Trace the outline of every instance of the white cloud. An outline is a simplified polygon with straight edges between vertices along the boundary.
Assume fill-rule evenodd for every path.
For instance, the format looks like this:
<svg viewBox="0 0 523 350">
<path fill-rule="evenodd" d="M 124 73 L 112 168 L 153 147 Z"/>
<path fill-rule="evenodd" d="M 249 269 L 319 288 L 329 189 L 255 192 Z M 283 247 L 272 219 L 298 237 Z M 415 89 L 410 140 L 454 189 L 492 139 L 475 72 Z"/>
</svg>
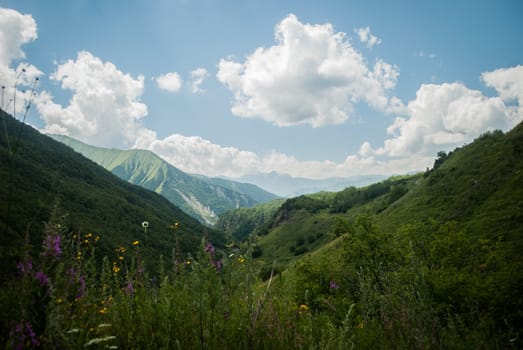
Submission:
<svg viewBox="0 0 523 350">
<path fill-rule="evenodd" d="M 410 101 L 406 107 L 406 117 L 397 117 L 387 130 L 390 137 L 384 141 L 384 146 L 373 150 L 369 143 L 364 143 L 360 149 L 360 155 L 384 155 L 394 157 L 407 157 L 411 155 L 420 155 L 424 156 L 435 155 L 437 151 L 450 149 L 471 141 L 481 134 L 489 130 L 500 129 L 505 131 L 516 125 L 522 118 L 515 118 L 510 108 L 504 103 L 503 99 L 517 99 L 521 101 L 522 95 L 520 82 L 516 73 L 520 74 L 519 69 L 517 71 L 503 70 L 483 74 L 483 79 L 500 91 L 500 97 L 487 97 L 477 90 L 470 89 L 461 83 L 430 84 L 422 85 L 418 91 L 414 100 Z"/>
<path fill-rule="evenodd" d="M 33 41 L 37 38 L 37 26 L 35 21 L 31 15 L 25 15 L 13 10 L 0 7 L 0 85 L 4 87 L 3 94 L 2 109 L 9 106 L 9 110 L 15 107 L 13 102 L 8 101 L 15 96 L 15 83 L 17 87 L 24 86 L 31 86 L 34 82 L 36 77 L 40 76 L 42 73 L 38 68 L 25 62 L 19 62 L 16 68 L 11 67 L 12 64 L 17 62 L 26 58 L 25 52 L 22 50 L 22 46 Z M 24 102 L 23 93 L 17 89 L 16 95 L 19 97 L 16 102 L 16 112 L 21 112 Z"/>
<path fill-rule="evenodd" d="M 425 58 L 433 59 L 437 57 L 435 53 L 430 52 L 428 53 L 424 51 L 419 51 L 418 56 L 422 58 L 423 58 L 427 57 Z"/>
<path fill-rule="evenodd" d="M 179 91 L 181 87 L 183 82 L 182 79 L 178 73 L 174 72 L 169 72 L 156 78 L 156 80 L 158 87 L 164 90 L 171 92 L 175 92 Z"/>
<path fill-rule="evenodd" d="M 512 120 L 512 124 L 516 124 L 523 121 L 523 65 L 519 65 L 514 67 L 498 69 L 490 72 L 486 72 L 482 74 L 482 79 L 486 85 L 494 88 L 499 94 L 500 98 L 508 104 L 509 113 Z"/>
<path fill-rule="evenodd" d="M 366 44 L 367 48 L 371 48 L 376 45 L 378 45 L 381 43 L 381 39 L 371 33 L 370 28 L 368 25 L 367 27 L 363 28 L 364 27 L 355 30 L 355 33 L 357 33 L 361 42 Z"/>
<path fill-rule="evenodd" d="M 222 59 L 219 64 L 217 78 L 233 92 L 234 99 L 231 111 L 234 115 L 250 118 L 259 118 L 279 126 L 290 126 L 302 124 L 309 124 L 314 127 L 342 123 L 348 119 L 353 109 L 353 104 L 362 101 L 377 109 L 387 111 L 390 102 L 384 91 L 395 87 L 399 69 L 381 60 L 377 61 L 373 69 L 369 69 L 363 56 L 351 46 L 344 33 L 335 31 L 331 24 L 315 25 L 301 23 L 296 16 L 290 14 L 275 27 L 275 45 L 267 48 L 260 47 L 247 57 L 243 64 L 229 59 Z"/>
<path fill-rule="evenodd" d="M 58 66 L 51 79 L 61 82 L 61 88 L 71 90 L 73 95 L 67 108 L 53 102 L 53 97 L 45 91 L 39 95 L 36 102 L 42 118 L 46 124 L 43 132 L 66 134 L 92 144 L 103 146 L 126 147 L 132 145 L 143 129 L 138 120 L 147 115 L 147 106 L 139 101 L 143 91 L 144 77 L 140 76 L 135 78 L 118 70 L 115 65 L 110 62 L 105 62 L 88 52 L 83 51 L 78 53 L 76 61 L 70 60 Z"/>
<path fill-rule="evenodd" d="M 203 93 L 205 90 L 200 87 L 201 85 L 204 81 L 209 75 L 208 71 L 204 68 L 198 68 L 190 72 L 191 78 L 191 92 L 194 93 Z"/>
<path fill-rule="evenodd" d="M 251 174 L 276 172 L 293 176 L 319 179 L 323 178 L 375 174 L 386 175 L 402 173 L 423 169 L 432 164 L 434 156 L 411 156 L 407 158 L 379 160 L 370 154 L 350 155 L 343 161 L 338 163 L 328 160 L 301 160 L 289 155 L 275 151 L 262 155 L 232 147 L 226 147 L 215 144 L 208 140 L 195 136 L 186 136 L 178 134 L 171 135 L 163 139 L 158 139 L 153 131 L 138 140 L 135 147 L 150 150 L 157 154 L 165 160 L 180 169 L 188 173 L 203 174 L 209 176 L 224 176 L 236 178 Z"/>
</svg>

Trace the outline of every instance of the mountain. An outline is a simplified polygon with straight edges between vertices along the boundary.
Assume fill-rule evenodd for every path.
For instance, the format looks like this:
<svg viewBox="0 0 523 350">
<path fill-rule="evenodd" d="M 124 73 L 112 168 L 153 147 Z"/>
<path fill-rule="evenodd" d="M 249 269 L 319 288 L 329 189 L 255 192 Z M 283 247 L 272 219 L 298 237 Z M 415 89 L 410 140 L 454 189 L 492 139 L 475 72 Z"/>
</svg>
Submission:
<svg viewBox="0 0 523 350">
<path fill-rule="evenodd" d="M 350 186 L 361 187 L 384 179 L 386 176 L 378 175 L 373 175 L 353 176 L 345 178 L 312 179 L 295 177 L 284 174 L 280 174 L 272 171 L 271 173 L 251 175 L 242 177 L 237 181 L 240 181 L 254 184 L 263 189 L 270 192 L 286 198 L 323 191 L 338 191 Z"/>
<path fill-rule="evenodd" d="M 219 246 L 223 241 L 223 234 L 206 227 L 158 194 L 124 181 L 65 145 L 20 122 L 0 110 L 0 179 L 0 226 L 2 237 L 0 244 L 0 258 L 2 269 L 12 273 L 24 250 L 29 246 L 40 247 L 45 232 L 63 227 L 69 228 L 62 239 L 70 239 L 73 234 L 82 235 L 88 232 L 100 237 L 96 250 L 102 255 L 114 256 L 114 249 L 118 247 L 132 247 L 130 243 L 136 240 L 141 242 L 140 248 L 144 258 L 155 257 L 155 262 L 160 253 L 167 257 L 172 256 L 174 248 L 178 248 L 178 254 L 195 252 L 205 235 Z M 173 232 L 172 226 L 175 221 L 179 223 L 177 231 Z M 146 232 L 142 226 L 143 221 L 149 222 Z M 43 224 L 50 221 L 49 225 Z"/>
<path fill-rule="evenodd" d="M 295 281 L 306 294 L 308 305 L 321 310 L 330 306 L 329 301 L 340 283 L 349 291 L 344 296 L 362 315 L 375 314 L 386 320 L 402 319 L 395 325 L 409 332 L 421 332 L 421 328 L 436 329 L 459 327 L 468 341 L 478 334 L 495 335 L 498 348 L 509 348 L 522 343 L 519 337 L 523 318 L 523 162 L 523 122 L 508 132 L 495 131 L 485 133 L 469 144 L 449 153 L 439 152 L 432 168 L 424 173 L 395 177 L 361 188 L 350 187 L 336 193 L 307 195 L 289 199 L 276 208 L 267 208 L 270 218 L 261 223 L 253 221 L 254 216 L 244 212 L 258 210 L 253 208 L 230 212 L 218 226 L 231 233 L 242 232 L 242 227 L 256 227 L 256 249 L 251 255 L 269 263 L 262 275 L 266 278 L 275 270 L 285 269 L 286 279 Z M 443 343 L 435 347 L 447 348 Z"/>
<path fill-rule="evenodd" d="M 215 223 L 218 216 L 228 210 L 240 207 L 248 207 L 275 198 L 275 196 L 252 185 L 237 183 L 230 181 L 189 175 L 171 165 L 150 151 L 144 150 L 125 150 L 109 149 L 91 146 L 66 136 L 58 135 L 52 135 L 53 138 L 65 144 L 113 173 L 122 179 L 160 194 L 189 214 L 204 223 L 211 225 Z"/>
</svg>

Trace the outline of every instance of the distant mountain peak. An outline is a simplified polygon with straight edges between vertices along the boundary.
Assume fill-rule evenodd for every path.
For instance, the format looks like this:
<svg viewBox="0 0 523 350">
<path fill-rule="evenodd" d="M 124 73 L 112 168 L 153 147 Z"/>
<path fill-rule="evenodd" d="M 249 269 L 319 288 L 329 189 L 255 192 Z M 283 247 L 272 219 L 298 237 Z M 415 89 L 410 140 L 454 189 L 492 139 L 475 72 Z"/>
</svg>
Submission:
<svg viewBox="0 0 523 350">
<path fill-rule="evenodd" d="M 143 187 L 156 192 L 160 194 L 189 214 L 206 224 L 211 225 L 215 223 L 219 214 L 238 207 L 249 207 L 276 198 L 276 196 L 253 185 L 243 184 L 228 180 L 213 179 L 202 176 L 189 175 L 167 162 L 151 151 L 138 149 L 124 150 L 110 149 L 92 146 L 66 136 L 58 135 L 51 135 L 57 140 L 67 145 L 126 181 Z"/>
</svg>

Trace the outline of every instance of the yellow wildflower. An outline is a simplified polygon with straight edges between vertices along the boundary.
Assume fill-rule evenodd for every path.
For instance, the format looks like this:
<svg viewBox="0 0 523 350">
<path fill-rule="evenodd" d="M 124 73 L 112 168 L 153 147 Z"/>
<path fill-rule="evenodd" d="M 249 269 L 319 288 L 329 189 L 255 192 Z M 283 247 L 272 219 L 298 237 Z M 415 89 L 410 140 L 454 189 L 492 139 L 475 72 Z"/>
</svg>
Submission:
<svg viewBox="0 0 523 350">
<path fill-rule="evenodd" d="M 96 242 L 101 238 L 97 235 L 95 238 L 94 238 L 95 243 Z"/>
<path fill-rule="evenodd" d="M 101 308 L 98 312 L 101 314 L 106 314 L 108 311 L 107 307 L 102 307 L 104 308 Z"/>
<path fill-rule="evenodd" d="M 239 263 L 244 263 L 245 262 L 245 258 L 243 256 L 239 256 L 241 257 L 237 257 L 239 258 L 237 259 Z"/>
<path fill-rule="evenodd" d="M 132 242 L 132 245 L 137 246 L 139 245 L 139 241 L 137 240 L 136 240 Z"/>
<path fill-rule="evenodd" d="M 120 261 L 125 259 L 124 258 L 123 256 L 119 256 L 118 258 Z"/>
<path fill-rule="evenodd" d="M 191 261 L 189 260 L 187 260 L 185 261 L 186 265 L 190 265 L 191 263 Z"/>
<path fill-rule="evenodd" d="M 307 312 L 309 309 L 307 305 L 305 304 L 301 304 L 298 309 L 298 310 L 300 313 Z"/>
<path fill-rule="evenodd" d="M 85 237 L 88 238 L 92 237 L 92 233 L 88 233 L 88 235 L 87 233 Z"/>
</svg>

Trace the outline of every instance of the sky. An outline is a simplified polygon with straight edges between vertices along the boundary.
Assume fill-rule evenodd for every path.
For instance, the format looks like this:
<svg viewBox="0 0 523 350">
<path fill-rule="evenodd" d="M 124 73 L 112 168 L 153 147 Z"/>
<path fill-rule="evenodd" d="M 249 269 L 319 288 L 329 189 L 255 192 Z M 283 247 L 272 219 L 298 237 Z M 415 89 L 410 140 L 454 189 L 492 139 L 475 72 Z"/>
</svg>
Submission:
<svg viewBox="0 0 523 350">
<path fill-rule="evenodd" d="M 138 148 L 151 150 L 183 171 L 211 176 L 239 177 L 270 172 L 315 179 L 375 174 L 392 175 L 424 170 L 432 165 L 438 151 L 450 151 L 493 129 L 509 130 L 523 120 L 523 2 L 516 0 L 433 1 L 191 0 L 73 0 L 0 0 L 0 83 L 4 86 L 1 107 L 23 120 L 25 104 L 31 103 L 25 121 L 45 133 L 65 134 L 92 145 L 123 149 Z"/>
</svg>

